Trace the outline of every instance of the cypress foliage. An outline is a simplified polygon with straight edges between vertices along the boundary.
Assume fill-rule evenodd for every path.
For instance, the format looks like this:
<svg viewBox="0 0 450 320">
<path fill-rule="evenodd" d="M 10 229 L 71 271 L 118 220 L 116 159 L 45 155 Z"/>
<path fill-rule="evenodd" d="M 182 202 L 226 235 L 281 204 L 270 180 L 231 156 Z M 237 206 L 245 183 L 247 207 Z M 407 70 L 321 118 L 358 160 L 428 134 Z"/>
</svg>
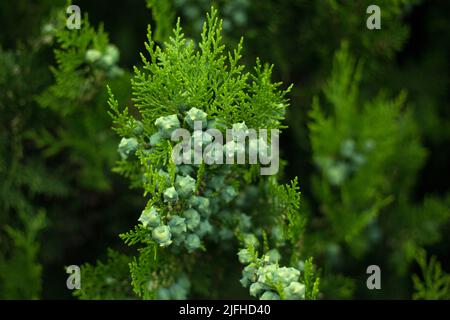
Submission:
<svg viewBox="0 0 450 320">
<path fill-rule="evenodd" d="M 66 28 L 68 1 L 17 1 L 0 3 L 0 245 L 0 298 L 12 299 L 67 298 L 92 299 L 165 299 L 212 298 L 305 299 L 365 298 L 449 299 L 448 255 L 450 208 L 448 181 L 448 71 L 449 44 L 442 40 L 449 33 L 448 2 L 411 0 L 380 1 L 382 30 L 368 30 L 366 25 L 368 1 L 240 0 L 145 0 L 136 8 L 121 4 L 105 12 L 102 2 L 79 2 L 83 15 L 80 30 Z M 205 150 L 216 142 L 209 130 L 232 135 L 224 150 L 211 149 L 206 155 L 238 156 L 238 132 L 256 129 L 280 130 L 281 158 L 277 175 L 261 175 L 262 164 L 179 164 L 172 156 L 180 145 L 170 137 L 178 129 L 193 135 L 190 145 Z M 65 290 L 65 266 L 81 265 L 81 290 Z M 382 272 L 382 290 L 368 290 L 366 267 L 376 264 Z M 132 42 L 141 35 L 132 28 L 149 24 L 146 44 Z M 268 151 L 277 141 L 257 142 Z M 202 133 L 195 132 L 195 121 L 202 124 Z M 148 7 L 147 17 L 139 13 Z"/>
</svg>

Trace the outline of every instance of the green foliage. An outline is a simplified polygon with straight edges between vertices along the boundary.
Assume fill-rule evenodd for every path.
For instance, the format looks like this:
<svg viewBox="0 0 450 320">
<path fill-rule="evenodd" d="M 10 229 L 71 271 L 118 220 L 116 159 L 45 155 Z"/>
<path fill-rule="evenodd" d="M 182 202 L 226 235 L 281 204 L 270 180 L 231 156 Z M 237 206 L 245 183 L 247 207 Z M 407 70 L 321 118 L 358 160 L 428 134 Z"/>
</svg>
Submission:
<svg viewBox="0 0 450 320">
<path fill-rule="evenodd" d="M 67 0 L 17 1 L 0 4 L 0 179 L 0 298 L 34 299 L 42 297 L 61 298 L 70 294 L 63 284 L 63 267 L 84 259 L 92 262 L 108 246 L 106 260 L 82 266 L 81 289 L 74 293 L 80 299 L 133 299 L 238 298 L 252 296 L 259 298 L 382 298 L 449 299 L 449 276 L 434 256 L 427 260 L 425 252 L 448 252 L 450 201 L 446 172 L 448 168 L 449 112 L 448 42 L 442 41 L 449 32 L 449 3 L 411 0 L 380 1 L 382 30 L 366 29 L 368 1 L 242 0 L 142 0 L 141 7 L 118 5 L 119 19 L 99 2 L 81 3 L 82 12 L 105 22 L 97 28 L 90 24 L 85 14 L 80 31 L 65 28 Z M 191 131 L 194 120 L 202 121 L 203 129 L 250 128 L 283 129 L 281 145 L 287 174 L 268 177 L 260 175 L 261 165 L 177 165 L 171 155 L 177 146 L 169 139 L 175 127 Z M 134 42 L 147 15 L 140 12 L 146 6 L 151 10 L 154 36 L 149 29 L 145 55 L 132 72 L 125 70 L 141 45 Z M 364 269 L 374 263 L 382 267 L 383 289 L 366 290 Z M 196 145 L 211 146 L 211 137 L 204 131 Z M 423 275 L 409 275 L 415 259 Z M 219 10 L 204 19 L 212 3 Z M 129 246 L 120 254 L 115 240 Z M 120 49 L 111 45 L 106 29 Z M 285 89 L 279 80 L 296 85 Z M 232 143 L 224 151 L 234 155 Z M 300 176 L 302 196 L 299 189 L 296 175 Z M 176 16 L 182 16 L 172 31 Z M 275 62 L 276 69 L 264 61 Z"/>
<path fill-rule="evenodd" d="M 442 226 L 448 222 L 448 202 L 438 196 L 426 195 L 417 199 L 416 178 L 426 181 L 431 189 L 449 189 L 440 172 L 445 171 L 448 160 L 445 151 L 448 132 L 447 98 L 448 76 L 441 70 L 447 70 L 448 45 L 431 36 L 437 32 L 448 34 L 448 20 L 439 12 L 446 12 L 447 4 L 415 6 L 421 1 L 383 1 L 376 3 L 382 11 L 382 32 L 372 32 L 366 29 L 366 9 L 371 1 L 346 2 L 326 1 L 266 1 L 252 2 L 246 9 L 247 24 L 225 30 L 225 42 L 234 43 L 244 34 L 246 38 L 246 61 L 256 55 L 277 64 L 275 76 L 285 81 L 298 83 L 291 95 L 294 99 L 287 118 L 292 134 L 288 143 L 292 173 L 302 174 L 303 188 L 308 191 L 302 201 L 309 210 L 309 222 L 304 241 L 306 255 L 314 255 L 325 269 L 323 283 L 327 288 L 326 297 L 349 297 L 362 292 L 355 292 L 356 275 L 354 265 L 363 266 L 369 252 L 389 265 L 393 274 L 405 274 L 417 248 L 440 241 Z M 183 18 L 189 36 L 195 37 L 194 30 L 202 18 L 197 13 L 190 16 L 188 12 L 201 12 L 208 1 L 172 1 Z M 409 45 L 402 55 L 398 55 L 410 35 L 416 39 L 429 39 L 420 55 Z M 346 43 L 348 55 L 362 58 L 360 64 L 340 52 L 340 68 L 333 56 L 342 42 Z M 377 134 L 379 141 L 372 153 L 365 153 L 363 139 Z M 321 123 L 314 132 L 306 130 L 307 113 L 318 117 L 316 124 Z M 326 103 L 317 99 L 311 105 L 310 98 L 317 95 L 324 91 Z M 430 21 L 418 31 L 418 18 Z M 335 67 L 331 79 L 327 80 L 332 60 Z M 334 275 L 337 269 L 349 272 L 348 276 Z M 414 23 L 416 33 L 411 35 L 408 27 Z M 224 16 L 226 11 L 218 0 L 220 11 Z M 319 168 L 319 174 L 311 168 L 311 162 Z M 398 62 L 406 55 L 407 66 Z M 336 288 L 341 282 L 343 290 L 341 295 Z M 424 150 L 419 134 L 423 135 L 421 139 L 429 150 Z M 392 282 L 402 282 L 397 276 Z M 331 117 L 336 108 L 342 109 Z M 346 136 L 343 132 L 359 137 Z M 422 169 L 427 160 L 429 165 Z M 366 145 L 371 148 L 371 141 Z"/>
<path fill-rule="evenodd" d="M 345 42 L 336 54 L 331 75 L 324 89 L 325 104 L 319 102 L 319 98 L 315 98 L 311 115 L 310 129 L 313 160 L 317 168 L 317 174 L 313 176 L 312 183 L 315 201 L 320 203 L 319 211 L 311 213 L 311 226 L 321 226 L 307 230 L 305 237 L 306 252 L 316 257 L 322 255 L 326 262 L 324 266 L 327 274 L 345 265 L 346 255 L 363 262 L 367 252 L 374 248 L 383 248 L 383 256 L 377 259 L 386 259 L 395 281 L 399 281 L 412 261 L 416 249 L 440 241 L 440 230 L 450 216 L 447 200 L 427 196 L 422 204 L 414 204 L 409 201 L 416 174 L 424 162 L 426 153 L 419 139 L 419 134 L 410 111 L 404 107 L 406 96 L 401 94 L 393 100 L 388 100 L 385 94 L 380 94 L 371 100 L 363 101 L 360 95 L 362 63 L 356 61 L 349 52 L 348 46 Z M 336 293 L 332 283 L 325 281 L 325 287 Z"/>
<path fill-rule="evenodd" d="M 423 13 L 421 18 L 423 22 L 421 37 L 429 39 L 426 44 L 426 50 L 422 50 L 419 60 L 413 56 L 407 57 L 400 68 L 390 68 L 384 71 L 390 75 L 386 78 L 385 86 L 393 89 L 398 88 L 407 88 L 415 115 L 415 118 L 429 145 L 429 149 L 438 153 L 442 146 L 449 141 L 449 103 L 448 87 L 449 83 L 448 75 L 444 70 L 448 70 L 449 64 L 447 57 L 450 51 L 450 45 L 446 42 L 440 41 L 440 37 L 432 38 L 433 34 L 447 35 L 450 31 L 450 21 L 441 13 L 449 11 L 449 3 L 445 1 L 440 1 L 434 5 L 430 5 L 427 1 L 422 1 L 424 5 L 420 8 Z M 439 153 L 433 161 L 435 168 L 443 162 L 446 154 Z M 430 175 L 429 180 L 434 181 L 440 175 L 436 173 L 436 177 Z"/>
<path fill-rule="evenodd" d="M 153 288 L 153 284 L 151 279 L 154 278 L 154 268 L 157 264 L 156 256 L 157 252 L 157 247 L 154 245 L 150 245 L 147 247 L 139 250 L 139 258 L 134 258 L 129 267 L 129 271 L 131 274 L 132 279 L 133 291 L 139 296 L 145 299 L 153 298 L 154 294 L 155 288 Z"/>
<path fill-rule="evenodd" d="M 414 274 L 413 276 L 413 280 L 415 292 L 413 295 L 413 299 L 435 300 L 442 299 L 450 299 L 450 275 L 444 272 L 443 271 L 441 265 L 433 255 L 428 262 L 425 250 L 421 249 L 416 252 L 416 261 L 420 267 L 422 275 L 422 279 L 420 279 L 418 275 Z"/>
<path fill-rule="evenodd" d="M 279 121 L 283 115 L 286 101 L 284 97 L 288 90 L 282 91 L 277 90 L 279 83 L 274 84 L 270 83 L 271 66 L 262 66 L 258 61 L 253 75 L 247 72 L 243 72 L 243 66 L 237 63 L 241 57 L 242 43 L 233 52 L 228 54 L 224 52 L 224 47 L 221 43 L 222 37 L 220 33 L 221 27 L 218 20 L 210 20 L 208 28 L 204 28 L 202 35 L 202 41 L 198 44 L 200 51 L 195 51 L 193 42 L 188 42 L 184 37 L 178 22 L 173 36 L 163 51 L 159 46 L 155 48 L 149 28 L 148 41 L 146 47 L 151 59 L 143 57 L 144 71 L 135 68 L 135 75 L 132 82 L 133 90 L 133 101 L 135 106 L 140 112 L 144 122 L 153 123 L 158 117 L 177 113 L 181 105 L 186 106 L 193 106 L 205 111 L 208 115 L 221 119 L 229 126 L 237 122 L 245 122 L 248 127 L 273 129 L 280 127 Z M 251 77 L 252 82 L 246 81 Z M 144 130 L 148 130 L 144 124 Z"/>
<path fill-rule="evenodd" d="M 32 2 L 25 0 L 19 0 L 12 2 L 2 2 L 2 9 L 0 12 L 0 29 L 5 31 L 0 34 L 0 43 L 6 47 L 4 48 L 14 48 L 17 42 L 23 42 L 21 43 L 32 42 L 37 43 L 43 40 L 40 36 L 43 28 L 42 22 L 43 18 L 48 16 L 56 8 L 61 8 L 68 0 L 44 0 L 37 2 Z"/>
<path fill-rule="evenodd" d="M 319 290 L 320 278 L 316 276 L 316 272 L 314 269 L 313 258 L 311 257 L 304 262 L 303 271 L 303 280 L 305 284 L 305 299 L 308 300 L 313 300 L 317 299 L 319 292 Z"/>
<path fill-rule="evenodd" d="M 41 294 L 42 286 L 41 282 L 42 266 L 38 263 L 38 258 L 40 251 L 40 245 L 38 241 L 39 234 L 46 225 L 46 219 L 44 211 L 40 211 L 39 213 L 32 215 L 21 213 L 20 218 L 23 227 L 17 228 L 8 225 L 4 227 L 4 230 L 0 230 L 0 240 L 5 232 L 9 239 L 6 239 L 6 250 L 0 253 L 0 297 L 8 299 L 38 299 Z M 5 248 L 5 240 L 0 243 Z"/>
<path fill-rule="evenodd" d="M 86 15 L 79 30 L 69 30 L 62 24 L 65 20 L 55 27 L 54 35 L 57 43 L 55 54 L 57 66 L 51 68 L 56 82 L 36 98 L 40 106 L 54 111 L 53 115 L 60 124 L 57 133 L 53 132 L 48 128 L 44 128 L 30 135 L 38 146 L 44 149 L 44 156 L 52 157 L 70 149 L 71 157 L 71 162 L 65 165 L 79 168 L 77 179 L 86 188 L 105 190 L 109 188 L 110 183 L 107 171 L 113 164 L 116 156 L 114 151 L 115 139 L 108 129 L 109 119 L 104 109 L 104 103 L 106 96 L 104 89 L 105 84 L 115 78 L 115 85 L 122 85 L 120 81 L 123 71 L 116 65 L 119 55 L 117 48 L 109 44 L 107 35 L 101 26 L 98 31 L 90 25 Z"/>
<path fill-rule="evenodd" d="M 300 212 L 300 195 L 297 178 L 295 178 L 290 184 L 284 185 L 279 185 L 275 182 L 271 184 L 269 194 L 273 195 L 274 203 L 273 201 L 271 210 L 272 210 L 278 218 L 286 220 L 285 221 L 286 230 L 284 231 L 287 239 L 291 241 L 295 247 L 296 242 L 300 240 L 303 233 L 306 222 L 305 217 Z"/>
<path fill-rule="evenodd" d="M 448 225 L 448 220 L 450 217 L 450 197 L 448 196 L 441 198 L 434 196 L 427 196 L 420 205 L 414 205 L 403 202 L 400 203 L 394 214 L 386 215 L 383 221 L 383 228 L 388 232 L 392 233 L 391 240 L 391 245 L 397 253 L 392 259 L 391 263 L 397 266 L 397 270 L 401 272 L 406 272 L 408 264 L 416 258 L 416 253 L 420 248 L 438 243 L 442 238 L 443 226 Z M 395 225 L 395 233 L 392 227 Z"/>
<path fill-rule="evenodd" d="M 2 213 L 0 220 L 1 224 L 6 224 L 11 210 L 18 212 L 32 212 L 30 197 L 37 195 L 64 195 L 67 191 L 67 187 L 62 183 L 44 166 L 42 161 L 34 154 L 29 154 L 27 144 L 27 136 L 33 128 L 32 120 L 41 116 L 33 107 L 33 93 L 41 87 L 42 83 L 33 74 L 38 74 L 45 80 L 45 70 L 39 69 L 33 70 L 35 64 L 39 62 L 35 52 L 29 53 L 19 50 L 4 51 L 0 49 L 0 68 L 2 72 L 0 76 L 0 111 L 2 115 L 0 119 L 3 130 L 0 131 L 0 174 L 2 183 L 0 185 L 0 209 Z"/>
<path fill-rule="evenodd" d="M 340 299 L 350 299 L 355 296 L 355 293 L 357 285 L 356 280 L 350 277 L 335 273 L 334 271 L 326 272 L 321 273 L 321 284 L 320 282 L 321 291 L 329 297 L 337 297 Z"/>
<path fill-rule="evenodd" d="M 156 41 L 167 41 L 171 35 L 173 26 L 173 22 L 175 19 L 174 11 L 172 9 L 172 5 L 170 1 L 146 0 L 147 7 L 152 11 L 153 18 L 156 24 L 156 32 L 154 37 Z"/>
<path fill-rule="evenodd" d="M 28 46 L 24 45 L 16 49 L 4 50 L 0 48 L 0 111 L 0 124 L 2 128 L 0 132 L 0 280 L 0 297 L 11 299 L 39 299 L 41 292 L 41 268 L 38 257 L 40 245 L 37 238 L 38 234 L 44 227 L 44 215 L 36 201 L 39 197 L 54 197 L 66 195 L 68 191 L 67 186 L 59 179 L 57 174 L 48 169 L 30 145 L 27 135 L 39 125 L 34 120 L 42 118 L 42 113 L 36 110 L 34 100 L 34 92 L 42 87 L 48 79 L 45 69 L 40 67 L 41 59 L 38 46 L 24 50 Z"/>
<path fill-rule="evenodd" d="M 98 202 L 98 195 L 91 190 L 105 190 L 110 186 L 110 167 L 116 158 L 115 149 L 116 140 L 110 131 L 110 120 L 104 107 L 107 99 L 104 87 L 107 80 L 120 92 L 127 88 L 115 74 L 110 75 L 103 65 L 89 65 L 85 59 L 86 49 L 91 45 L 108 44 L 106 34 L 89 26 L 86 18 L 82 29 L 74 35 L 65 28 L 64 10 L 53 10 L 50 5 L 42 10 L 34 12 L 42 25 L 42 33 L 36 35 L 35 30 L 41 32 L 39 25 L 29 32 L 30 39 L 8 45 L 13 48 L 6 50 L 0 49 L 0 123 L 3 129 L 0 134 L 0 226 L 15 226 L 22 222 L 22 212 L 27 212 L 29 221 L 39 220 L 41 208 L 45 207 L 51 229 L 45 235 L 42 258 L 48 271 L 56 265 L 61 266 L 67 254 L 64 250 L 73 239 L 74 230 L 82 228 L 86 231 L 92 227 L 92 220 L 80 217 L 93 208 L 92 203 Z M 35 238 L 31 244 L 25 242 L 15 245 L 1 234 L 0 252 L 5 255 L 0 267 L 11 280 L 5 281 L 5 289 L 0 293 L 1 297 L 40 298 L 41 271 L 37 255 L 39 244 Z M 55 45 L 57 66 L 52 69 L 56 82 L 52 84 L 48 65 L 52 63 L 48 56 L 50 45 Z M 37 14 L 48 9 L 49 16 Z M 81 186 L 88 187 L 90 191 L 84 193 Z M 110 221 L 105 230 L 114 224 Z M 103 219 L 108 219 L 113 209 Z M 19 234 L 14 233 L 14 242 Z M 96 211 L 102 210 L 97 206 Z M 60 240 L 63 235 L 65 241 Z M 23 263 L 23 267 L 16 264 Z"/>
<path fill-rule="evenodd" d="M 370 77 L 374 74 L 385 74 L 381 71 L 391 63 L 395 53 L 399 51 L 409 35 L 409 28 L 402 21 L 419 0 L 380 1 L 376 3 L 382 10 L 382 32 L 372 32 L 366 28 L 366 8 L 374 3 L 369 0 L 349 2 L 330 0 L 325 1 L 291 0 L 269 0 L 257 1 L 235 0 L 172 0 L 174 8 L 182 17 L 189 36 L 195 38 L 202 25 L 203 17 L 202 13 L 208 10 L 209 6 L 214 3 L 224 18 L 225 41 L 235 43 L 243 34 L 247 40 L 247 58 L 251 61 L 255 55 L 266 61 L 271 61 L 277 65 L 277 76 L 285 81 L 301 83 L 294 92 L 295 100 L 288 119 L 289 124 L 299 137 L 299 143 L 302 148 L 306 147 L 306 132 L 304 128 L 308 109 L 303 107 L 310 103 L 309 99 L 320 91 L 322 82 L 326 77 L 335 51 L 342 41 L 349 41 L 352 52 L 366 58 L 371 62 L 365 75 Z M 328 39 L 323 41 L 317 39 Z"/>
</svg>

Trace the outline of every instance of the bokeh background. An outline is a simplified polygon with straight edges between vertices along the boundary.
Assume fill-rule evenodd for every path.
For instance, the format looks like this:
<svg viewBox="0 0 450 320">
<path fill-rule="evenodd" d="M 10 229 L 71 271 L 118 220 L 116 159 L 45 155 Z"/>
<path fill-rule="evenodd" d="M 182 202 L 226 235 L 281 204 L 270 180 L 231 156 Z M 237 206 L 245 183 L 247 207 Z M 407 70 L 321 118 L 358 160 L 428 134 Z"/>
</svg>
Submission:
<svg viewBox="0 0 450 320">
<path fill-rule="evenodd" d="M 112 131 L 107 104 L 106 84 L 110 85 L 124 102 L 130 99 L 129 79 L 134 65 L 140 65 L 139 52 L 143 52 L 148 23 L 152 25 L 158 44 L 167 40 L 178 15 L 187 37 L 198 41 L 206 11 L 214 4 L 223 19 L 224 38 L 227 45 L 234 46 L 244 37 L 244 63 L 253 64 L 256 58 L 274 64 L 274 80 L 294 85 L 289 97 L 291 102 L 286 119 L 287 128 L 281 138 L 281 153 L 285 162 L 283 182 L 299 177 L 302 196 L 302 210 L 309 220 L 304 235 L 304 256 L 313 256 L 322 276 L 321 298 L 412 298 L 415 292 L 413 274 L 422 275 L 417 259 L 421 249 L 436 257 L 444 270 L 450 271 L 450 198 L 449 194 L 450 160 L 450 44 L 449 1 L 389 0 L 382 1 L 296 0 L 185 0 L 75 1 L 94 27 L 102 26 L 120 52 L 121 76 L 113 78 L 92 77 L 67 79 L 67 87 L 54 87 L 55 79 L 51 71 L 59 62 L 53 51 L 61 46 L 53 37 L 61 15 L 65 16 L 66 1 L 3 0 L 0 4 L 0 299 L 58 299 L 73 298 L 67 287 L 64 266 L 94 261 L 105 257 L 107 246 L 128 253 L 118 235 L 132 228 L 145 203 L 139 190 L 130 189 L 126 180 L 112 171 L 119 139 Z M 314 98 L 319 102 L 325 115 L 354 129 L 351 137 L 324 135 L 314 129 L 311 114 Z M 364 160 L 375 165 L 359 170 L 349 167 L 342 152 L 353 156 L 367 133 L 376 132 L 382 144 Z M 358 97 L 354 104 L 356 112 L 339 111 L 338 105 L 347 104 L 345 92 L 330 92 L 346 79 L 342 74 L 353 73 L 358 62 L 361 69 L 357 85 Z M 366 267 L 371 264 L 381 265 L 384 289 L 371 291 L 365 287 Z M 381 30 L 366 29 L 366 9 L 371 3 L 381 7 Z M 398 108 L 396 116 L 373 115 L 373 120 L 360 109 L 360 105 Z M 246 297 L 245 290 L 234 288 L 220 290 L 211 297 Z M 430 298 L 450 298 L 448 289 Z M 369 220 L 360 220 L 360 212 L 371 211 Z"/>
</svg>

